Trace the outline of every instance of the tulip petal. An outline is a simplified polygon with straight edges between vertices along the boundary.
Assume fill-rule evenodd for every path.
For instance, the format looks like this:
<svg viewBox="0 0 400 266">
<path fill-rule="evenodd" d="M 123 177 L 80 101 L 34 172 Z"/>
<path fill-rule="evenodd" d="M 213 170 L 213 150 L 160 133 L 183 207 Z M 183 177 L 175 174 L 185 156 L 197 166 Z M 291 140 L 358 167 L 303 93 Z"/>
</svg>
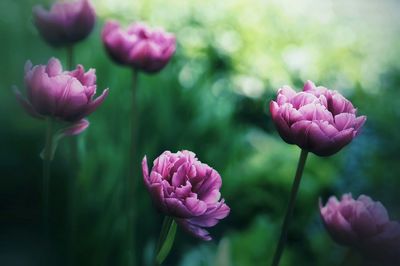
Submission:
<svg viewBox="0 0 400 266">
<path fill-rule="evenodd" d="M 383 225 L 389 222 L 389 216 L 387 211 L 380 201 L 374 201 L 369 197 L 361 194 L 357 200 L 363 203 L 369 212 L 373 219 L 377 225 Z"/>
<path fill-rule="evenodd" d="M 189 197 L 185 199 L 185 205 L 190 212 L 191 212 L 192 216 L 197 216 L 201 215 L 205 213 L 207 209 L 207 205 L 205 202 L 194 197 Z"/>
<path fill-rule="evenodd" d="M 186 165 L 184 164 L 182 164 L 179 168 L 173 175 L 171 181 L 172 186 L 176 186 L 177 187 L 182 185 L 185 184 L 186 180 Z"/>
<path fill-rule="evenodd" d="M 310 148 L 308 142 L 309 142 L 308 135 L 309 130 L 313 123 L 313 122 L 306 120 L 302 120 L 295 123 L 290 127 L 290 131 L 293 137 L 296 140 L 296 144 L 300 146 L 302 148 L 308 149 Z"/>
<path fill-rule="evenodd" d="M 148 181 L 147 181 L 149 177 L 149 173 L 147 161 L 147 157 L 145 155 L 142 160 L 142 171 L 144 179 L 144 180 L 147 184 Z"/>
<path fill-rule="evenodd" d="M 203 179 L 203 182 L 200 183 L 195 186 L 195 190 L 199 196 L 200 199 L 205 200 L 203 201 L 209 200 L 209 197 L 213 197 L 215 195 L 210 195 L 211 192 L 215 190 L 219 190 L 220 189 L 222 185 L 222 181 L 220 176 L 217 171 L 213 170 L 215 169 L 210 169 L 206 175 Z"/>
<path fill-rule="evenodd" d="M 108 95 L 109 94 L 109 90 L 108 88 L 104 90 L 101 95 L 96 98 L 96 99 L 92 101 L 86 106 L 86 110 L 81 113 L 75 118 L 73 119 L 79 119 L 83 117 L 85 117 L 89 115 L 97 109 L 103 102 Z"/>
<path fill-rule="evenodd" d="M 303 118 L 303 119 L 311 121 L 317 120 L 328 121 L 326 122 L 332 123 L 333 122 L 333 118 L 331 113 L 326 109 L 326 107 L 321 104 L 317 103 L 310 103 L 308 104 L 303 105 L 297 110 L 302 114 Z"/>
<path fill-rule="evenodd" d="M 278 88 L 277 99 L 277 104 L 280 106 L 284 104 L 285 103 L 290 103 L 292 99 L 292 98 L 296 96 L 296 92 L 290 87 L 289 86 L 285 86 L 279 89 Z"/>
<path fill-rule="evenodd" d="M 355 119 L 355 122 L 353 126 L 356 132 L 356 136 L 360 133 L 360 129 L 366 121 L 366 116 L 360 116 Z"/>
<path fill-rule="evenodd" d="M 89 124 L 88 120 L 84 119 L 82 119 L 66 128 L 60 130 L 60 134 L 61 134 L 64 136 L 72 136 L 77 135 L 83 132 L 89 125 Z"/>
<path fill-rule="evenodd" d="M 191 210 L 190 210 L 183 204 L 181 200 L 174 198 L 165 198 L 164 201 L 166 207 L 168 212 L 169 213 L 174 216 L 176 217 L 183 218 L 188 218 L 193 216 Z"/>
<path fill-rule="evenodd" d="M 354 212 L 350 220 L 351 223 L 354 231 L 360 236 L 364 237 L 369 237 L 376 233 L 377 227 L 373 218 L 369 211 L 368 211 L 363 203 L 359 201 L 356 201 L 355 205 Z"/>
<path fill-rule="evenodd" d="M 197 226 L 195 226 L 191 224 L 187 221 L 183 219 L 177 219 L 178 224 L 179 224 L 188 232 L 194 236 L 203 240 L 208 241 L 212 240 L 211 236 L 210 236 L 208 231 Z"/>
<path fill-rule="evenodd" d="M 294 141 L 292 136 L 292 132 L 289 126 L 287 121 L 282 117 L 280 113 L 274 114 L 278 111 L 279 113 L 279 110 L 276 110 L 275 108 L 276 103 L 272 101 L 270 104 L 270 109 L 273 116 L 273 118 L 275 126 L 283 140 L 290 144 L 294 144 Z"/>
<path fill-rule="evenodd" d="M 195 226 L 204 227 L 211 227 L 216 225 L 219 221 L 219 220 L 223 219 L 228 216 L 230 212 L 230 208 L 225 204 L 221 202 L 208 209 L 203 215 L 196 217 L 188 219 L 187 221 L 191 224 Z"/>
<path fill-rule="evenodd" d="M 308 79 L 303 88 L 303 91 L 315 90 L 316 88 L 315 84 L 311 81 L 309 80 Z"/>
<path fill-rule="evenodd" d="M 62 68 L 61 64 L 59 60 L 53 57 L 48 61 L 48 63 L 46 67 L 46 73 L 47 73 L 49 77 L 53 77 L 58 75 L 61 74 L 62 70 Z"/>
</svg>

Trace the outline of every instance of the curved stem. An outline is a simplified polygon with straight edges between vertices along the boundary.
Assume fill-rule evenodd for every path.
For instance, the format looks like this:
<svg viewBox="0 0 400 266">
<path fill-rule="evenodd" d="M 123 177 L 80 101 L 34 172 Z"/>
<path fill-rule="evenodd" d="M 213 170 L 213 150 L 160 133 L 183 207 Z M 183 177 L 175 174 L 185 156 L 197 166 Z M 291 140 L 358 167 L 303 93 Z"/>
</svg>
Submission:
<svg viewBox="0 0 400 266">
<path fill-rule="evenodd" d="M 307 158 L 308 152 L 302 149 L 300 156 L 294 180 L 292 187 L 290 198 L 282 227 L 279 241 L 273 259 L 272 266 L 278 266 L 283 252 L 287 237 L 287 232 L 294 208 L 297 195 L 302 175 Z"/>
<path fill-rule="evenodd" d="M 137 146 L 137 99 L 136 101 L 137 94 L 138 72 L 133 68 L 132 77 L 131 105 L 131 109 L 130 134 L 130 141 L 128 161 L 128 173 L 126 183 L 126 203 L 128 243 L 128 253 L 129 265 L 133 265 L 136 259 L 135 256 L 135 252 L 136 248 L 134 239 L 136 234 L 135 229 L 135 221 L 134 217 L 135 211 L 135 203 L 136 179 L 134 175 L 134 168 L 136 164 Z"/>
<path fill-rule="evenodd" d="M 50 169 L 52 152 L 53 146 L 52 148 L 53 140 L 52 142 L 53 132 L 53 122 L 52 118 L 47 118 L 47 127 L 45 135 L 45 144 L 43 162 L 43 178 L 42 182 L 43 210 L 44 224 L 46 235 L 48 231 L 49 221 L 49 196 L 50 178 L 51 174 Z"/>
</svg>

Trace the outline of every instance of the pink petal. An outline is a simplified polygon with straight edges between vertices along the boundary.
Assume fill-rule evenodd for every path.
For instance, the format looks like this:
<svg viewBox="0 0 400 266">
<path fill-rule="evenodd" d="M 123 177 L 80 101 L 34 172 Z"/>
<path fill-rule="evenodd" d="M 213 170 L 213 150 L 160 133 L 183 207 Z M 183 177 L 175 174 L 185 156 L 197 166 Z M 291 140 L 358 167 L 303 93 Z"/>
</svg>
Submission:
<svg viewBox="0 0 400 266">
<path fill-rule="evenodd" d="M 277 102 L 280 106 L 281 105 L 285 103 L 290 102 L 292 98 L 296 96 L 296 92 L 290 87 L 289 86 L 285 86 L 281 88 L 280 88 L 277 93 Z"/>
<path fill-rule="evenodd" d="M 354 122 L 356 118 L 354 114 L 346 113 L 341 113 L 337 115 L 336 115 L 334 119 L 336 128 L 340 131 L 354 126 Z"/>
<path fill-rule="evenodd" d="M 298 110 L 302 115 L 304 120 L 308 120 L 312 121 L 315 120 L 321 120 L 331 122 L 329 123 L 333 122 L 333 118 L 331 113 L 326 109 L 326 107 L 318 103 L 310 103 L 308 104 L 302 105 Z"/>
<path fill-rule="evenodd" d="M 149 177 L 149 171 L 147 162 L 147 158 L 145 155 L 142 161 L 142 171 L 145 183 L 149 182 L 147 181 Z"/>
<path fill-rule="evenodd" d="M 211 227 L 216 225 L 219 221 L 219 220 L 223 219 L 228 216 L 230 212 L 230 208 L 225 204 L 223 202 L 219 204 L 217 204 L 207 210 L 207 212 L 200 216 L 189 219 L 188 220 L 189 223 L 196 226 L 203 227 Z"/>
<path fill-rule="evenodd" d="M 360 116 L 355 119 L 355 122 L 353 126 L 356 132 L 356 136 L 360 133 L 360 129 L 366 121 L 366 116 Z"/>
<path fill-rule="evenodd" d="M 167 213 L 173 216 L 181 218 L 189 218 L 193 216 L 193 212 L 187 207 L 179 199 L 173 198 L 165 198 L 164 201 L 166 207 Z"/>
<path fill-rule="evenodd" d="M 108 95 L 109 94 L 109 90 L 108 88 L 104 90 L 101 95 L 94 100 L 89 103 L 86 107 L 86 110 L 77 117 L 85 117 L 87 116 L 96 110 L 103 102 Z"/>
<path fill-rule="evenodd" d="M 203 201 L 193 197 L 190 197 L 185 199 L 185 205 L 187 208 L 192 214 L 192 216 L 197 216 L 201 215 L 205 213 L 207 209 L 207 204 Z"/>
<path fill-rule="evenodd" d="M 315 90 L 316 88 L 315 84 L 311 81 L 309 80 L 308 79 L 303 88 L 303 91 Z"/>
<path fill-rule="evenodd" d="M 59 60 L 53 57 L 48 61 L 48 63 L 46 67 L 46 73 L 47 73 L 49 77 L 53 77 L 57 75 L 61 74 L 62 70 L 62 68 L 61 64 Z"/>
<path fill-rule="evenodd" d="M 353 216 L 352 216 L 350 221 L 353 229 L 360 237 L 364 239 L 373 235 L 377 233 L 377 228 L 373 218 L 370 213 L 362 202 L 356 200 Z"/>
<path fill-rule="evenodd" d="M 194 236 L 203 240 L 208 241 L 212 240 L 211 236 L 210 236 L 208 231 L 197 226 L 190 224 L 187 220 L 183 219 L 177 219 L 177 222 L 188 232 Z"/>
<path fill-rule="evenodd" d="M 81 133 L 89 126 L 89 122 L 85 119 L 82 119 L 77 122 L 73 124 L 73 125 L 66 128 L 62 129 L 60 133 L 65 136 L 72 136 L 77 135 Z"/>
</svg>

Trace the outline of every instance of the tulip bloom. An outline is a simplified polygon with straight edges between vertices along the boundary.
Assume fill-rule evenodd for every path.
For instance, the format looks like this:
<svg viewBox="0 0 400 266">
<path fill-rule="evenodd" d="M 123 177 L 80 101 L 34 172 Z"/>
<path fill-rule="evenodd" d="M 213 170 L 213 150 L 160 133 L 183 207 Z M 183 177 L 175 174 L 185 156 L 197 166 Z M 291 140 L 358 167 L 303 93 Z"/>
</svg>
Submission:
<svg viewBox="0 0 400 266">
<path fill-rule="evenodd" d="M 192 152 L 184 151 L 173 153 L 166 151 L 156 159 L 150 173 L 148 169 L 146 156 L 142 162 L 142 167 L 145 184 L 155 204 L 165 215 L 173 217 L 177 223 L 183 226 L 187 231 L 203 240 L 212 240 L 209 234 L 203 227 L 211 227 L 215 225 L 229 214 L 230 209 L 221 198 L 220 190 L 222 183 L 221 178 L 217 171 L 206 164 L 201 163 Z"/>
<path fill-rule="evenodd" d="M 89 0 L 78 0 L 71 2 L 57 2 L 51 7 L 50 11 L 45 10 L 42 6 L 36 6 L 33 10 L 34 23 L 43 39 L 52 46 L 56 47 L 72 45 L 86 38 L 92 32 L 96 18 L 96 14 Z"/>
<path fill-rule="evenodd" d="M 43 118 L 48 117 L 73 124 L 82 125 L 82 119 L 94 111 L 104 100 L 108 93 L 108 89 L 104 90 L 100 96 L 94 99 L 96 91 L 96 79 L 95 70 L 91 69 L 85 73 L 83 66 L 78 65 L 76 70 L 70 71 L 63 71 L 59 59 L 51 58 L 47 65 L 40 65 L 32 67 L 32 63 L 28 61 L 25 66 L 25 82 L 27 90 L 27 98 L 23 97 L 21 93 L 17 90 L 15 92 L 18 100 L 28 113 L 37 118 Z"/>
<path fill-rule="evenodd" d="M 320 202 L 320 213 L 326 229 L 334 241 L 341 245 L 345 245 L 359 250 L 366 256 L 377 260 L 383 263 L 400 263 L 400 222 L 390 221 L 386 208 L 379 202 L 373 201 L 369 196 L 360 195 L 357 200 L 353 199 L 351 194 L 344 194 L 340 202 L 336 197 L 331 197 L 324 207 Z"/>
<path fill-rule="evenodd" d="M 297 93 L 291 88 L 287 86 L 279 89 L 276 101 L 271 101 L 270 106 L 270 111 L 275 125 L 279 133 L 283 140 L 290 144 L 295 144 L 305 150 L 321 156 L 328 156 L 336 153 L 349 143 L 359 132 L 366 119 L 366 116 L 357 116 L 357 111 L 353 106 L 351 102 L 342 96 L 339 92 L 328 89 L 324 87 L 316 87 L 311 81 L 307 81 L 302 92 Z"/>
<path fill-rule="evenodd" d="M 147 25 L 140 23 L 131 24 L 126 30 L 121 29 L 119 23 L 115 21 L 107 21 L 102 32 L 102 39 L 107 52 L 114 61 L 119 64 L 133 67 L 135 69 L 149 73 L 156 73 L 166 66 L 176 49 L 176 43 L 175 38 L 172 34 L 165 32 L 161 29 L 150 29 Z"/>
</svg>

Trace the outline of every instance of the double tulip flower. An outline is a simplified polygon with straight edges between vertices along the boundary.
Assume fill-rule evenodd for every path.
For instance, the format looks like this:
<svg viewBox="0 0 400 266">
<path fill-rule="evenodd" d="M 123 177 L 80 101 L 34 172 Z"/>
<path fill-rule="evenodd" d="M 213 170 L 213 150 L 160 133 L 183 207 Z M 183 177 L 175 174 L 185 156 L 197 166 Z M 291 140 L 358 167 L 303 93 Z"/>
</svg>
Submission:
<svg viewBox="0 0 400 266">
<path fill-rule="evenodd" d="M 88 126 L 88 122 L 84 118 L 96 110 L 98 106 L 102 103 L 108 94 L 108 89 L 104 90 L 100 96 L 95 99 L 96 89 L 96 79 L 95 70 L 91 69 L 85 72 L 82 65 L 78 65 L 76 69 L 72 71 L 63 71 L 60 61 L 55 58 L 51 58 L 47 65 L 42 65 L 32 66 L 32 62 L 28 61 L 25 66 L 25 73 L 26 97 L 23 96 L 19 90 L 15 91 L 17 98 L 26 111 L 35 118 L 45 118 L 47 117 L 55 119 L 61 122 L 78 125 L 80 130 L 84 129 Z M 79 133 L 80 131 L 74 132 Z"/>
<path fill-rule="evenodd" d="M 161 29 L 153 29 L 142 23 L 134 23 L 128 26 L 126 30 L 122 29 L 118 22 L 114 21 L 107 21 L 102 32 L 102 39 L 107 52 L 116 63 L 126 66 L 148 73 L 156 73 L 166 66 L 176 49 L 176 41 L 174 35 L 168 33 Z"/>
<path fill-rule="evenodd" d="M 400 265 L 400 222 L 390 220 L 387 210 L 380 202 L 373 201 L 370 197 L 363 195 L 354 200 L 351 194 L 344 194 L 340 201 L 335 197 L 330 197 L 325 206 L 320 205 L 320 213 L 326 228 L 333 239 L 339 244 L 351 247 L 361 252 L 363 256 L 380 262 L 386 265 Z"/>
<path fill-rule="evenodd" d="M 321 156 L 329 156 L 336 153 L 349 143 L 359 132 L 366 119 L 366 116 L 357 116 L 357 111 L 353 106 L 351 102 L 342 96 L 339 92 L 319 86 L 317 87 L 312 81 L 307 81 L 302 92 L 296 92 L 291 88 L 287 86 L 279 89 L 276 101 L 271 101 L 270 106 L 270 111 L 274 122 L 279 133 L 283 140 L 290 144 L 295 144 L 304 150 L 309 151 Z"/>
<path fill-rule="evenodd" d="M 40 6 L 36 6 L 33 11 L 34 23 L 43 39 L 49 44 L 55 47 L 58 47 L 72 45 L 86 38 L 93 29 L 96 19 L 95 11 L 89 0 L 78 0 L 70 2 L 56 2 L 49 11 Z"/>
<path fill-rule="evenodd" d="M 221 178 L 217 171 L 206 164 L 202 163 L 196 158 L 195 154 L 189 151 L 182 151 L 175 153 L 167 151 L 154 160 L 153 167 L 149 173 L 146 156 L 142 162 L 142 166 L 144 182 L 155 204 L 165 215 L 173 217 L 175 221 L 191 234 L 203 240 L 211 240 L 211 235 L 203 228 L 211 227 L 215 225 L 229 214 L 230 209 L 221 198 L 220 190 L 222 183 Z"/>
</svg>

